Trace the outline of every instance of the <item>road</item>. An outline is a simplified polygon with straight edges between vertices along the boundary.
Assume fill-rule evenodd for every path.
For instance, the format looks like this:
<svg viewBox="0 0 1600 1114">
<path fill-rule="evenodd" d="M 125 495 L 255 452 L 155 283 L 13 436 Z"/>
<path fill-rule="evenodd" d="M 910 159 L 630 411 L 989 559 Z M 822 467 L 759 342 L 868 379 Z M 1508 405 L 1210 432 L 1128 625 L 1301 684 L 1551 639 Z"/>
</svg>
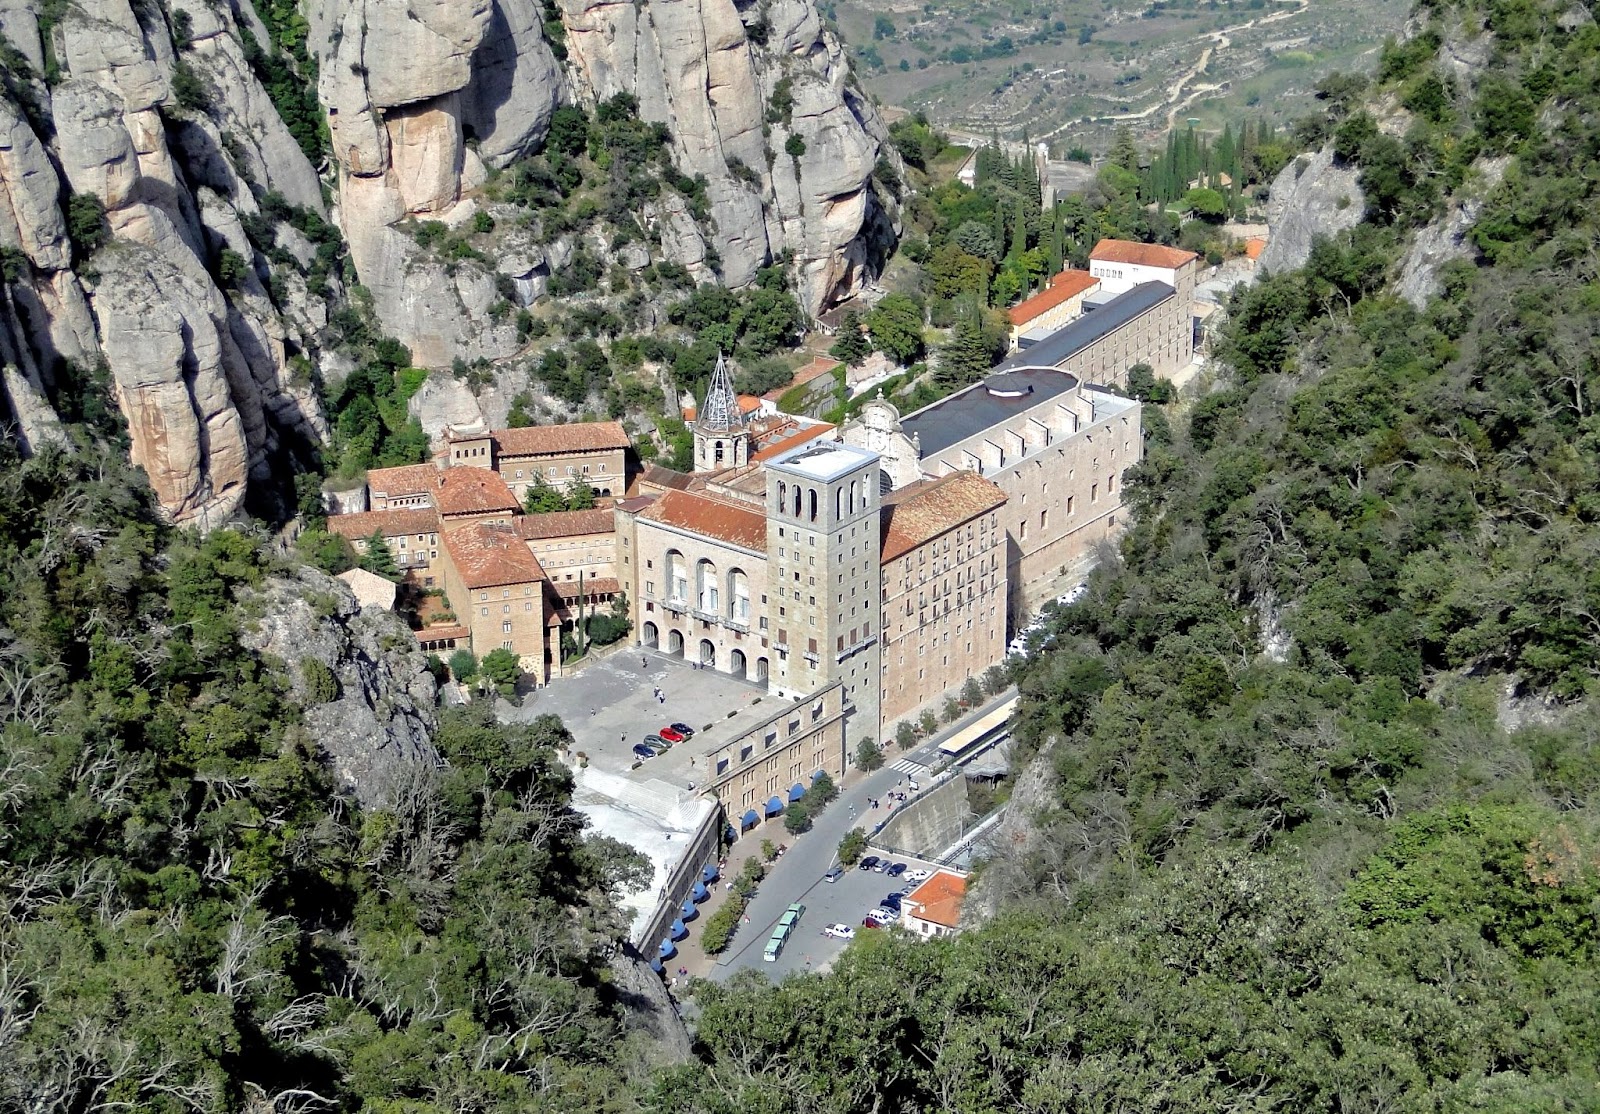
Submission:
<svg viewBox="0 0 1600 1114">
<path fill-rule="evenodd" d="M 928 787 L 940 743 L 985 714 L 998 702 L 1012 696 L 1011 690 L 966 715 L 901 757 L 891 750 L 888 764 L 847 788 L 835 802 L 815 818 L 812 830 L 797 838 L 768 833 L 764 837 L 787 843 L 790 849 L 773 863 L 746 912 L 750 923 L 742 925 L 708 977 L 722 982 L 741 969 L 760 969 L 776 982 L 792 972 L 825 969 L 843 950 L 847 942 L 822 937 L 821 928 L 830 921 L 846 923 L 865 933 L 860 920 L 886 894 L 908 886 L 878 873 L 850 870 L 836 883 L 823 882 L 823 876 L 834 863 L 838 843 L 851 828 L 859 826 L 868 831 L 889 813 L 869 808 L 872 797 L 880 800 L 912 771 L 922 788 Z M 789 905 L 797 900 L 808 906 L 797 931 L 776 962 L 766 964 L 761 956 L 773 926 Z M 730 851 L 728 869 L 730 878 L 760 841 L 746 838 Z M 908 858 L 899 861 L 931 867 L 935 864 Z"/>
</svg>

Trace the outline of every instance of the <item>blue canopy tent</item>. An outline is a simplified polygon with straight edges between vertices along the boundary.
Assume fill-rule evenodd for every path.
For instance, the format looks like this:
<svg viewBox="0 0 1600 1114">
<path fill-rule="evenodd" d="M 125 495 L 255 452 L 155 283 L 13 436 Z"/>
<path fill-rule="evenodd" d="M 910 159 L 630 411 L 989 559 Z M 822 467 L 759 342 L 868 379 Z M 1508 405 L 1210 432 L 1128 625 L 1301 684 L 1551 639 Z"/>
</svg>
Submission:
<svg viewBox="0 0 1600 1114">
<path fill-rule="evenodd" d="M 765 809 L 766 815 L 769 817 L 776 815 L 782 811 L 784 806 L 783 798 L 774 795 L 766 804 Z"/>
<path fill-rule="evenodd" d="M 697 882 L 694 887 L 691 894 L 691 903 L 704 901 L 709 898 L 710 893 L 703 882 Z"/>
<path fill-rule="evenodd" d="M 747 828 L 754 825 L 759 822 L 760 816 L 755 810 L 751 809 L 746 811 L 741 820 L 741 828 Z"/>
<path fill-rule="evenodd" d="M 806 791 L 805 787 L 801 783 L 797 783 L 790 788 L 788 795 L 788 799 L 790 803 L 798 801 L 803 797 Z"/>
<path fill-rule="evenodd" d="M 659 949 L 659 959 L 666 960 L 673 958 L 676 954 L 676 949 L 671 939 L 664 939 L 660 942 Z"/>
<path fill-rule="evenodd" d="M 680 940 L 688 936 L 688 930 L 682 919 L 675 919 L 670 928 L 670 933 L 673 940 Z"/>
<path fill-rule="evenodd" d="M 719 874 L 717 867 L 713 864 L 708 864 L 703 868 L 701 876 L 701 882 L 709 884 L 718 880 Z"/>
<path fill-rule="evenodd" d="M 698 909 L 692 900 L 685 900 L 680 909 L 680 916 L 682 921 L 689 921 L 698 916 Z"/>
<path fill-rule="evenodd" d="M 663 963 L 660 959 L 652 959 L 650 962 L 650 968 L 659 975 L 664 974 L 665 970 Z"/>
</svg>

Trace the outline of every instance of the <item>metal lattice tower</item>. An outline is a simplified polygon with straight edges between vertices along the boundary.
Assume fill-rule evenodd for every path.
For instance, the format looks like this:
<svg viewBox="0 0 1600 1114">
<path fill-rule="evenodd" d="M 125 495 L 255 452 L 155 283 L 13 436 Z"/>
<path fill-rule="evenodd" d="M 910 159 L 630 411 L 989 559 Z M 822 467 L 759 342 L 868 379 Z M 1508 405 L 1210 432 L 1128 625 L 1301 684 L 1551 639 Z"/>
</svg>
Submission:
<svg viewBox="0 0 1600 1114">
<path fill-rule="evenodd" d="M 744 428 L 745 423 L 724 357 L 719 353 L 697 424 L 702 429 L 711 433 L 730 433 Z"/>
</svg>

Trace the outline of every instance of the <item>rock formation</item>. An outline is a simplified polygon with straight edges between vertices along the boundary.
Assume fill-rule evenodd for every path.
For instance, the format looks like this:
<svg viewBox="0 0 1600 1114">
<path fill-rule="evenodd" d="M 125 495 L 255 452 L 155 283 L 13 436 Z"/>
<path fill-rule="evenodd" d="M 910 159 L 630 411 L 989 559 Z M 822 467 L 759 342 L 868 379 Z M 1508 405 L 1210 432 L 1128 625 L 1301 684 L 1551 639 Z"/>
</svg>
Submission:
<svg viewBox="0 0 1600 1114">
<path fill-rule="evenodd" d="M 1272 184 L 1267 209 L 1270 237 L 1257 265 L 1261 270 L 1278 273 L 1305 265 L 1314 241 L 1318 236 L 1331 236 L 1355 226 L 1361 220 L 1365 203 L 1356 168 L 1337 163 L 1330 145 L 1310 156 L 1298 158 L 1283 168 Z"/>
<path fill-rule="evenodd" d="M 1452 197 L 1443 216 L 1416 231 L 1399 265 L 1395 292 L 1418 309 L 1422 309 L 1430 298 L 1440 291 L 1440 269 L 1451 261 L 1473 258 L 1477 251 L 1466 239 L 1476 221 L 1490 192 L 1499 184 L 1511 162 L 1510 156 L 1476 159 L 1472 167 L 1475 177 L 1473 192 L 1461 199 Z"/>
<path fill-rule="evenodd" d="M 384 807 L 413 768 L 439 762 L 431 742 L 437 687 L 411 632 L 396 614 L 379 608 L 361 608 L 349 588 L 337 579 L 303 568 L 295 578 L 273 577 L 247 596 L 251 609 L 262 616 L 243 636 L 245 646 L 283 661 L 297 681 L 294 703 L 304 708 L 305 727 L 328 757 L 339 786 L 354 793 L 365 807 Z"/>
</svg>

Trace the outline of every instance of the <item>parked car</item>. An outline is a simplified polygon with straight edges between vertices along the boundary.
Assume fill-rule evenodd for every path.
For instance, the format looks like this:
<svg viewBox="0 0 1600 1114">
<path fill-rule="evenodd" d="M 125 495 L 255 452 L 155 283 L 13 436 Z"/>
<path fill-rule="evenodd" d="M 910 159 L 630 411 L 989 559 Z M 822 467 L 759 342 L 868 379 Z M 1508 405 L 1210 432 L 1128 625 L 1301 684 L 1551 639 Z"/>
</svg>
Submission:
<svg viewBox="0 0 1600 1114">
<path fill-rule="evenodd" d="M 870 911 L 866 916 L 871 919 L 875 920 L 882 924 L 894 923 L 899 919 L 899 915 L 897 911 L 880 906 Z"/>
<path fill-rule="evenodd" d="M 830 923 L 823 928 L 822 934 L 831 938 L 847 940 L 854 938 L 855 930 L 851 927 L 841 923 Z"/>
<path fill-rule="evenodd" d="M 873 869 L 879 873 L 884 873 L 891 864 L 889 859 L 885 858 L 877 860 Z"/>
<path fill-rule="evenodd" d="M 878 920 L 869 914 L 863 918 L 861 923 L 864 928 L 881 928 L 888 922 Z"/>
<path fill-rule="evenodd" d="M 658 735 L 654 734 L 648 734 L 642 739 L 642 744 L 659 753 L 660 752 L 670 749 L 672 744 Z"/>
<path fill-rule="evenodd" d="M 901 908 L 903 894 L 897 893 L 887 895 L 880 900 L 880 907 L 891 910 L 898 914 Z"/>
<path fill-rule="evenodd" d="M 896 878 L 906 873 L 908 868 L 906 863 L 901 862 L 896 862 L 886 868 L 884 872 L 887 877 Z"/>
<path fill-rule="evenodd" d="M 828 870 L 824 876 L 823 881 L 830 883 L 836 883 L 845 872 L 844 867 L 836 864 Z"/>
<path fill-rule="evenodd" d="M 859 869 L 863 871 L 870 871 L 878 868 L 880 861 L 878 857 L 869 855 L 861 859 L 858 865 Z"/>
<path fill-rule="evenodd" d="M 911 882 L 920 883 L 927 880 L 931 877 L 931 871 L 923 868 L 911 868 L 906 871 L 903 876 L 907 882 Z"/>
<path fill-rule="evenodd" d="M 670 725 L 671 729 L 681 735 L 685 739 L 692 739 L 696 734 L 695 730 L 685 723 L 677 722 Z"/>
<path fill-rule="evenodd" d="M 632 749 L 634 755 L 641 759 L 649 759 L 655 757 L 658 752 L 655 750 L 641 743 L 642 744 L 635 744 Z"/>
<path fill-rule="evenodd" d="M 657 729 L 661 738 L 674 743 L 683 741 L 687 737 L 670 726 Z"/>
</svg>

